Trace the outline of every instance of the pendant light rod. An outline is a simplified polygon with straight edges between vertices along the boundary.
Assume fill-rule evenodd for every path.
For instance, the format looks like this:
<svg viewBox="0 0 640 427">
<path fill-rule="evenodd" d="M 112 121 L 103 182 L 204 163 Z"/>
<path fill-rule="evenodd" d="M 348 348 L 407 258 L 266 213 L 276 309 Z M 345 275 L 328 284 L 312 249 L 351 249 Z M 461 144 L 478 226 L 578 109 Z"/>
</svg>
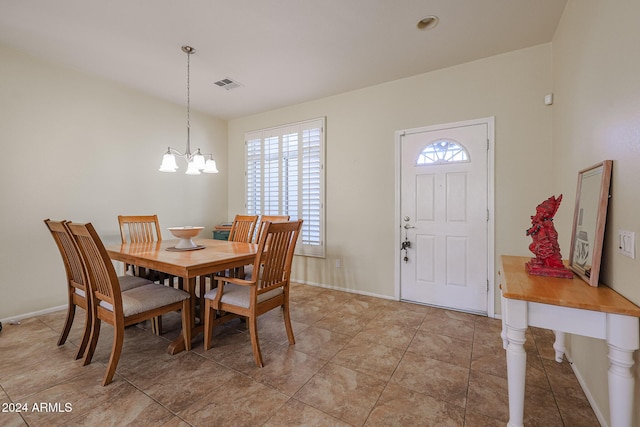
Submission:
<svg viewBox="0 0 640 427">
<path fill-rule="evenodd" d="M 164 172 L 175 172 L 178 168 L 175 158 L 177 156 L 185 159 L 188 165 L 186 174 L 194 175 L 198 175 L 202 172 L 207 173 L 218 173 L 215 161 L 212 154 L 202 154 L 199 147 L 194 154 L 191 153 L 190 140 L 190 55 L 194 54 L 196 50 L 190 46 L 186 45 L 181 47 L 182 51 L 187 54 L 187 138 L 186 149 L 184 154 L 169 146 L 164 156 L 159 171 Z"/>
<path fill-rule="evenodd" d="M 190 46 L 186 45 L 181 48 L 183 52 L 187 53 L 187 145 L 185 154 L 189 156 L 191 155 L 190 144 L 190 56 L 195 53 L 195 49 Z"/>
</svg>

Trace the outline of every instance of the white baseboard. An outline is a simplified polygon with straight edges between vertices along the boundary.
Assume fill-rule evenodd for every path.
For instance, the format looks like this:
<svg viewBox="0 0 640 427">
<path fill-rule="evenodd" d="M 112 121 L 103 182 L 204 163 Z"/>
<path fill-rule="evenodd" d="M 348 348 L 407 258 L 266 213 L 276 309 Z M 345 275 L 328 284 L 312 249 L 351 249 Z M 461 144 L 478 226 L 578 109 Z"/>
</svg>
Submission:
<svg viewBox="0 0 640 427">
<path fill-rule="evenodd" d="M 21 314 L 13 316 L 6 318 L 0 319 L 0 323 L 1 322 L 5 324 L 9 324 L 12 322 L 18 322 L 24 319 L 42 315 L 66 309 L 68 305 L 63 305 L 61 306 L 53 307 L 34 312 Z"/>
<path fill-rule="evenodd" d="M 565 356 L 569 362 L 572 369 L 596 416 L 599 422 L 602 427 L 609 427 L 608 421 L 607 421 L 592 395 L 585 382 L 580 372 L 576 366 L 573 362 L 571 356 L 568 352 L 565 352 Z"/>
<path fill-rule="evenodd" d="M 319 283 L 300 280 L 294 279 L 292 277 L 291 282 L 293 282 L 313 286 L 328 289 L 342 291 L 350 293 L 368 296 L 390 300 L 397 301 L 397 299 L 391 296 L 383 295 L 378 294 L 359 290 L 351 289 L 335 286 L 328 285 Z"/>
<path fill-rule="evenodd" d="M 357 294 L 391 300 L 397 300 L 394 298 L 389 296 L 376 294 L 370 292 L 362 291 L 317 283 L 291 279 L 292 283 L 293 282 L 329 289 L 342 291 Z M 27 313 L 17 315 L 1 319 L 0 322 L 5 324 L 9 324 L 12 322 L 18 322 L 24 319 L 67 309 L 67 305 L 63 305 L 45 309 L 38 311 Z"/>
<path fill-rule="evenodd" d="M 368 296 L 390 300 L 395 301 L 399 301 L 398 299 L 392 296 L 382 295 L 374 293 L 359 290 L 351 289 L 335 286 L 328 285 L 320 283 L 306 281 L 294 279 L 292 277 L 291 282 L 293 282 L 308 285 L 328 289 L 342 291 L 350 293 Z M 500 320 L 502 315 L 494 312 L 493 315 L 487 313 L 487 317 L 491 317 Z"/>
</svg>

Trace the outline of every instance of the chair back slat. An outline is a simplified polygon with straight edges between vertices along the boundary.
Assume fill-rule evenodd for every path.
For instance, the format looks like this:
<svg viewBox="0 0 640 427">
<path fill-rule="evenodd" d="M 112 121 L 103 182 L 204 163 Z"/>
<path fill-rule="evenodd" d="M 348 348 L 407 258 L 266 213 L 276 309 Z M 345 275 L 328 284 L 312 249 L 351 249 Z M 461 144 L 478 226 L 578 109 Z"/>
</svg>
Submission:
<svg viewBox="0 0 640 427">
<path fill-rule="evenodd" d="M 159 223 L 157 215 L 151 215 L 129 216 L 119 215 L 118 218 L 119 223 L 122 243 L 135 243 L 161 241 L 162 239 Z"/>
<path fill-rule="evenodd" d="M 258 219 L 258 215 L 236 215 L 233 222 L 232 227 L 229 234 L 228 240 L 235 242 L 244 242 L 248 243 L 252 241 L 254 232 Z"/>
<path fill-rule="evenodd" d="M 264 226 L 266 222 L 286 222 L 290 220 L 290 215 L 261 215 L 260 220 L 255 237 L 255 243 L 259 243 L 261 237 L 264 230 Z"/>
<path fill-rule="evenodd" d="M 265 222 L 264 231 L 259 243 L 258 254 L 253 266 L 260 266 L 260 268 L 254 268 L 252 275 L 252 280 L 257 280 L 257 293 L 263 293 L 280 286 L 288 286 L 295 247 L 302 224 L 303 220 L 273 223 L 269 221 Z"/>
<path fill-rule="evenodd" d="M 86 293 L 86 279 L 79 250 L 65 225 L 66 221 L 52 221 L 48 219 L 44 221 L 52 235 L 62 257 L 69 286 L 82 290 Z"/>
<path fill-rule="evenodd" d="M 100 238 L 91 223 L 83 224 L 69 223 L 67 225 L 79 247 L 86 270 L 87 270 L 89 286 L 96 306 L 103 302 L 110 304 L 113 308 L 116 315 L 124 315 L 119 311 L 122 306 L 120 286 L 116 272 L 105 248 Z"/>
</svg>

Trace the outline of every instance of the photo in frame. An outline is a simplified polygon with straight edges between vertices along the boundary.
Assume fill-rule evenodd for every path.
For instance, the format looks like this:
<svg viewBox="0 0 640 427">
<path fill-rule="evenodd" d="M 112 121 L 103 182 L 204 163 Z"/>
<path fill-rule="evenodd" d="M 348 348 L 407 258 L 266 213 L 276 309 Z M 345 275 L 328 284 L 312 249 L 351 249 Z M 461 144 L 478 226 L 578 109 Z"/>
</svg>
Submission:
<svg viewBox="0 0 640 427">
<path fill-rule="evenodd" d="M 578 179 L 571 242 L 569 262 L 569 268 L 591 286 L 597 287 L 599 283 L 600 270 L 608 204 L 609 198 L 612 164 L 612 160 L 606 160 L 578 172 Z"/>
</svg>

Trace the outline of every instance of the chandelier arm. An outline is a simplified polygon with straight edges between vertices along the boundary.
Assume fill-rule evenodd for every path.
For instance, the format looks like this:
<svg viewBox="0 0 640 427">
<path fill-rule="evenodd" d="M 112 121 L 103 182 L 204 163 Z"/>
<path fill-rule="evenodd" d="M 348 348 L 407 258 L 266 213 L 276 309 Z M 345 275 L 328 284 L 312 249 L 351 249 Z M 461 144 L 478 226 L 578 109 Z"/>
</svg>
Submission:
<svg viewBox="0 0 640 427">
<path fill-rule="evenodd" d="M 179 157 L 186 157 L 186 153 L 184 154 L 177 150 L 171 147 L 168 148 L 168 153 L 172 154 Z"/>
<path fill-rule="evenodd" d="M 186 158 L 193 157 L 194 154 L 187 153 L 183 153 L 172 147 L 168 147 L 168 152 L 174 155 L 179 157 Z M 197 154 L 199 154 L 207 158 L 207 157 L 213 160 L 214 160 L 214 155 L 211 153 L 201 153 L 201 152 Z M 200 149 L 197 149 L 196 152 L 197 153 Z"/>
</svg>

